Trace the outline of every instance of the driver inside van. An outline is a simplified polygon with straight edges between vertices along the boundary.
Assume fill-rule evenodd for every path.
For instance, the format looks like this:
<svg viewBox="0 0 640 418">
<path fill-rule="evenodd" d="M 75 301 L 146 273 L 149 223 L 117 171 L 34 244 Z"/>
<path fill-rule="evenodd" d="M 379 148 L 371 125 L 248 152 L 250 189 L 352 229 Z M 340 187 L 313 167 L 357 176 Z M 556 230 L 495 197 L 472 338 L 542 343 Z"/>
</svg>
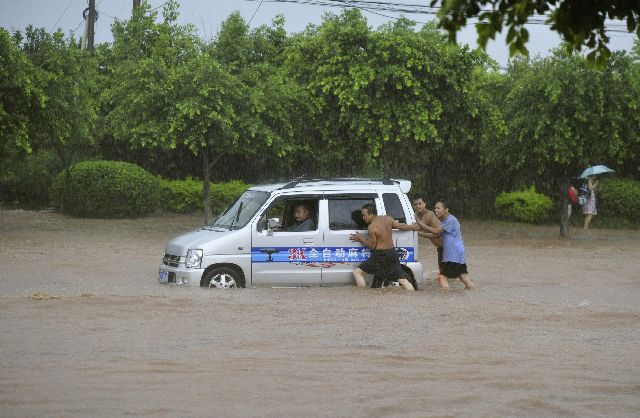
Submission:
<svg viewBox="0 0 640 418">
<path fill-rule="evenodd" d="M 306 204 L 295 204 L 293 216 L 294 214 L 295 223 L 287 227 L 286 231 L 291 232 L 298 232 L 311 231 L 316 230 L 316 226 L 312 219 L 309 216 L 310 211 Z"/>
</svg>

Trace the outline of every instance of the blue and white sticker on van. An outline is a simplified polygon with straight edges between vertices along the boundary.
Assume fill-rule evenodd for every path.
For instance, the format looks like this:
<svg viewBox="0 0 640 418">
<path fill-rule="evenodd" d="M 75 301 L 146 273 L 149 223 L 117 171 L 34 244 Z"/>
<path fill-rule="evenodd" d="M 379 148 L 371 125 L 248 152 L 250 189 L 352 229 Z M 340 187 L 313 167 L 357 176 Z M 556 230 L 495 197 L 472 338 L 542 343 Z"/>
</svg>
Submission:
<svg viewBox="0 0 640 418">
<path fill-rule="evenodd" d="M 252 247 L 251 256 L 252 263 L 275 262 L 302 263 L 314 263 L 318 262 L 327 263 L 358 263 L 366 260 L 371 256 L 371 252 L 370 248 L 354 247 L 263 247 Z M 414 262 L 414 247 L 395 247 L 401 262 Z"/>
</svg>

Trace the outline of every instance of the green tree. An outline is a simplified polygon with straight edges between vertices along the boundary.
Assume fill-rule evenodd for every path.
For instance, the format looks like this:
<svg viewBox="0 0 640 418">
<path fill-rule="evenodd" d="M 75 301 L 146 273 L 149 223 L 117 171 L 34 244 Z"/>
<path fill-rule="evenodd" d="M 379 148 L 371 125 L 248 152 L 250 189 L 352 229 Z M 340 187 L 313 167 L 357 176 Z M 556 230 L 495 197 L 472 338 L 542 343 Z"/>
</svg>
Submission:
<svg viewBox="0 0 640 418">
<path fill-rule="evenodd" d="M 426 25 L 419 31 L 414 30 L 414 23 L 404 19 L 372 31 L 358 10 L 348 10 L 338 16 L 326 15 L 320 27 L 309 27 L 305 32 L 294 37 L 287 64 L 294 77 L 309 90 L 315 135 L 310 135 L 310 149 L 315 152 L 315 158 L 330 174 L 408 176 L 414 179 L 417 190 L 458 193 L 473 190 L 473 185 L 464 182 L 464 177 L 477 178 L 480 161 L 480 145 L 482 138 L 503 135 L 504 129 L 500 109 L 482 92 L 480 79 L 494 65 L 485 54 L 448 44 L 444 36 L 432 25 Z"/>
<path fill-rule="evenodd" d="M 30 122 L 30 142 L 33 148 L 54 150 L 62 162 L 64 167 L 68 168 L 84 154 L 90 152 L 92 145 L 92 130 L 96 115 L 96 102 L 94 98 L 93 84 L 96 76 L 97 64 L 86 51 L 81 50 L 78 43 L 72 38 L 64 38 L 63 32 L 47 33 L 44 29 L 28 27 L 25 34 L 25 41 L 22 48 L 34 67 L 34 81 L 41 93 L 41 100 L 32 102 L 33 106 L 28 111 Z"/>
<path fill-rule="evenodd" d="M 483 181 L 496 171 L 481 158 L 482 145 L 504 134 L 505 128 L 501 110 L 492 97 L 493 91 L 486 91 L 493 84 L 500 85 L 501 77 L 495 70 L 496 66 L 483 51 L 473 51 L 448 44 L 442 34 L 432 25 L 426 25 L 418 32 L 394 27 L 384 27 L 376 33 L 384 42 L 376 65 L 380 68 L 398 68 L 397 74 L 410 73 L 407 85 L 399 89 L 397 83 L 387 83 L 380 86 L 391 104 L 391 120 L 405 121 L 404 126 L 420 127 L 422 120 L 410 118 L 432 113 L 430 136 L 419 136 L 420 130 L 401 133 L 396 141 L 384 142 L 381 152 L 381 159 L 387 167 L 385 171 L 397 176 L 414 178 L 415 188 L 433 197 L 447 197 L 459 213 L 463 212 L 465 203 L 473 200 L 474 204 L 466 206 L 471 209 L 482 207 L 493 207 L 493 182 Z"/>
<path fill-rule="evenodd" d="M 511 88 L 504 102 L 505 119 L 507 123 L 508 134 L 494 145 L 493 152 L 487 150 L 488 158 L 505 169 L 513 180 L 510 189 L 532 184 L 545 193 L 553 193 L 588 166 L 601 163 L 624 169 L 625 165 L 637 163 L 635 155 L 629 152 L 629 144 L 637 141 L 640 130 L 640 118 L 637 110 L 640 103 L 640 92 L 632 87 L 630 58 L 624 54 L 614 54 L 602 72 L 588 68 L 584 59 L 576 54 L 568 54 L 558 51 L 554 56 L 533 61 L 517 60 L 509 70 Z M 566 204 L 566 193 L 562 192 L 562 200 Z M 563 222 L 561 232 L 567 229 Z"/>
<path fill-rule="evenodd" d="M 200 127 L 200 135 L 188 135 L 190 145 L 196 137 L 200 149 L 190 148 L 202 156 L 205 176 L 204 198 L 208 199 L 209 193 L 207 177 L 212 170 L 225 170 L 225 165 L 220 159 L 236 154 L 251 155 L 269 153 L 281 158 L 294 148 L 294 129 L 291 116 L 301 102 L 298 86 L 288 79 L 277 64 L 281 59 L 286 41 L 286 33 L 283 28 L 284 20 L 280 17 L 275 20 L 272 28 L 263 26 L 251 32 L 239 13 L 233 13 L 224 21 L 214 42 L 206 47 L 205 51 L 194 65 L 196 75 L 192 82 L 197 94 L 190 94 L 184 97 L 184 110 L 177 119 L 181 133 L 190 123 Z M 187 76 L 191 70 L 185 67 L 182 77 Z M 209 219 L 212 214 L 205 212 Z"/>
<path fill-rule="evenodd" d="M 18 32 L 12 37 L 9 32 L 0 27 L 0 161 L 5 161 L 19 150 L 26 152 L 31 152 L 31 144 L 29 136 L 31 126 L 30 119 L 31 109 L 35 107 L 42 107 L 46 100 L 40 87 L 35 81 L 35 69 L 32 63 L 20 47 L 22 37 Z M 7 164 L 3 162 L 2 166 L 6 168 Z"/>
<path fill-rule="evenodd" d="M 107 127 L 117 140 L 129 142 L 133 148 L 149 148 L 165 146 L 175 149 L 177 138 L 167 138 L 168 124 L 167 115 L 174 105 L 169 94 L 170 87 L 167 82 L 171 71 L 180 64 L 191 59 L 198 54 L 200 43 L 192 26 L 181 26 L 176 24 L 178 6 L 175 1 L 168 1 L 163 8 L 163 21 L 157 24 L 158 12 L 150 9 L 148 2 L 143 2 L 140 7 L 135 8 L 131 19 L 127 21 L 115 21 L 112 28 L 114 39 L 112 50 L 105 62 L 105 70 L 111 83 L 105 90 L 101 99 L 103 106 L 107 109 L 106 121 Z"/>
<path fill-rule="evenodd" d="M 542 190 L 550 191 L 554 179 L 571 177 L 585 167 L 598 162 L 623 166 L 629 158 L 626 142 L 631 138 L 636 138 L 639 132 L 640 121 L 637 110 L 640 100 L 639 92 L 631 87 L 631 61 L 625 54 L 615 54 L 602 72 L 587 68 L 584 58 L 574 54 L 567 55 L 559 51 L 552 57 L 530 61 L 522 60 L 514 65 L 513 72 L 517 77 L 505 101 L 505 117 L 507 121 L 509 134 L 497 148 L 494 157 L 498 159 L 509 159 L 511 169 L 525 184 L 535 179 Z"/>
<path fill-rule="evenodd" d="M 255 54 L 256 39 L 260 39 L 262 48 L 268 50 L 269 41 L 262 34 L 276 35 L 284 30 L 280 27 L 271 32 L 261 29 L 259 33 L 250 33 L 247 25 L 237 13 L 233 14 L 222 24 L 220 32 L 212 43 L 204 44 L 194 34 L 193 27 L 176 25 L 177 3 L 169 0 L 163 7 L 163 23 L 156 23 L 157 14 L 146 3 L 137 9 L 129 22 L 117 22 L 114 26 L 114 45 L 111 57 L 113 81 L 102 102 L 110 108 L 107 118 L 116 138 L 129 141 L 134 147 L 175 149 L 186 146 L 201 162 L 204 191 L 203 195 L 206 221 L 212 218 L 209 195 L 211 177 L 217 171 L 226 169 L 224 158 L 228 158 L 236 154 L 251 154 L 267 147 L 275 148 L 280 155 L 287 153 L 288 145 L 284 138 L 290 138 L 289 117 L 296 103 L 288 100 L 289 84 L 265 56 L 261 58 Z"/>
<path fill-rule="evenodd" d="M 545 18 L 545 22 L 551 24 L 551 29 L 559 33 L 566 44 L 569 51 L 580 50 L 585 47 L 592 51 L 587 56 L 588 61 L 603 66 L 611 54 L 607 46 L 609 39 L 605 24 L 607 19 L 625 20 L 629 34 L 635 32 L 640 40 L 640 26 L 638 22 L 640 15 L 640 3 L 636 0 L 603 0 L 586 2 L 582 0 L 546 0 L 532 1 L 510 0 L 431 0 L 431 6 L 439 5 L 438 17 L 440 26 L 448 31 L 451 40 L 455 40 L 457 32 L 467 24 L 467 19 L 476 18 L 480 21 L 475 24 L 478 35 L 478 43 L 484 49 L 489 39 L 494 39 L 496 34 L 502 32 L 503 27 L 508 28 L 506 39 L 512 56 L 517 53 L 528 54 L 526 47 L 530 35 L 524 25 L 534 16 L 538 15 Z"/>
<path fill-rule="evenodd" d="M 309 170 L 321 175 L 330 173 L 344 175 L 360 171 L 369 152 L 365 142 L 351 130 L 348 118 L 351 109 L 358 109 L 357 96 L 360 82 L 366 83 L 373 71 L 367 64 L 369 32 L 366 22 L 356 9 L 338 16 L 326 14 L 320 27 L 310 26 L 303 32 L 294 36 L 288 49 L 286 67 L 293 78 L 306 89 L 309 99 L 308 128 L 305 137 L 307 144 L 299 151 Z"/>
</svg>

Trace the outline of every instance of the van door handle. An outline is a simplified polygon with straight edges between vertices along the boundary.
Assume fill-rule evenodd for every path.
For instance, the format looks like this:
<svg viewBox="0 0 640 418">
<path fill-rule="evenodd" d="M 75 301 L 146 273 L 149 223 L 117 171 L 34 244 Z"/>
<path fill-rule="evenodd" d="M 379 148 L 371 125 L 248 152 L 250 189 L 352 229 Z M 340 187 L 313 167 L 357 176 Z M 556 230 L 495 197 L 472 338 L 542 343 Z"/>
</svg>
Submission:
<svg viewBox="0 0 640 418">
<path fill-rule="evenodd" d="M 303 243 L 307 245 L 314 245 L 314 239 L 306 238 L 304 240 L 303 238 Z"/>
</svg>

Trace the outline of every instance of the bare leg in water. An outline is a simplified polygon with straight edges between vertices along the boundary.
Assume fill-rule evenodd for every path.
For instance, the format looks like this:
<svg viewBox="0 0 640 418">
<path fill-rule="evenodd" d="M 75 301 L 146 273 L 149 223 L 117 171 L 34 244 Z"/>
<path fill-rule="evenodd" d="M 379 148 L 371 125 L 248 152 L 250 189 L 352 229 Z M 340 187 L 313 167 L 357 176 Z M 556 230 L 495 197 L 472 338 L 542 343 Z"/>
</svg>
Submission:
<svg viewBox="0 0 640 418">
<path fill-rule="evenodd" d="M 593 214 L 588 214 L 585 216 L 584 229 L 588 229 L 591 221 L 593 217 Z"/>
<path fill-rule="evenodd" d="M 444 275 L 439 275 L 438 277 L 438 281 L 440 286 L 442 290 L 449 290 L 449 285 L 447 279 Z"/>
<path fill-rule="evenodd" d="M 459 276 L 459 278 L 463 283 L 464 284 L 466 289 L 469 290 L 475 289 L 475 285 L 474 284 L 471 280 L 469 276 L 467 274 L 463 274 Z"/>
</svg>

